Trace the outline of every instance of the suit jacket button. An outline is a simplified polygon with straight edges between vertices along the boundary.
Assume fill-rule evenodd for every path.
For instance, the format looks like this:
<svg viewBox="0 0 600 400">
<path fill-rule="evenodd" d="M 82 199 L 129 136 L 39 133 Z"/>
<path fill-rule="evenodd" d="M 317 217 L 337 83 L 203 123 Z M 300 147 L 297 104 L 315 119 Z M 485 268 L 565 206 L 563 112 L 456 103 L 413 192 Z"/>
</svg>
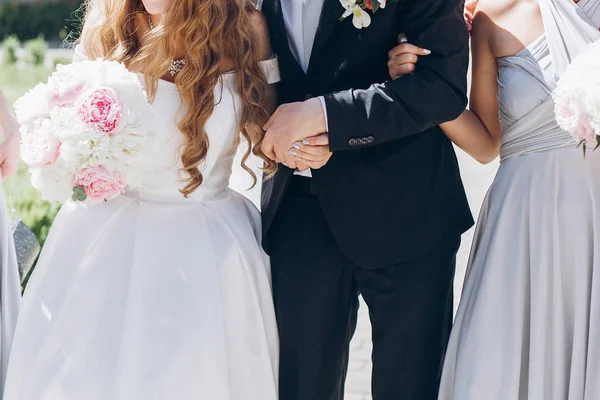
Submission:
<svg viewBox="0 0 600 400">
<path fill-rule="evenodd" d="M 369 136 L 367 139 L 367 143 L 369 143 L 369 144 L 374 142 L 375 138 L 373 136 Z"/>
<path fill-rule="evenodd" d="M 351 147 L 352 147 L 356 146 L 357 142 L 357 140 L 353 138 L 349 140 L 348 143 Z"/>
<path fill-rule="evenodd" d="M 365 138 L 360 138 L 359 141 L 360 145 L 366 145 L 367 143 L 367 139 Z"/>
<path fill-rule="evenodd" d="M 310 94 L 306 94 L 305 99 L 305 100 L 309 100 L 315 97 L 313 95 L 309 93 Z"/>
</svg>

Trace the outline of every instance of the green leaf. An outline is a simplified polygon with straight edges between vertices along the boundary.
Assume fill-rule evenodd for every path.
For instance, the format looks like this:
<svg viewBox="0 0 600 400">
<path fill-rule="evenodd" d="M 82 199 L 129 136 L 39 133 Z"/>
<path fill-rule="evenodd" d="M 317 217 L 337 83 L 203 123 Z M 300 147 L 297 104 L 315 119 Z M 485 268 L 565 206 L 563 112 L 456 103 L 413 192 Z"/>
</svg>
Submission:
<svg viewBox="0 0 600 400">
<path fill-rule="evenodd" d="M 380 4 L 378 0 L 372 0 L 371 5 L 372 3 L 372 12 L 374 13 L 379 10 L 380 6 Z"/>
<path fill-rule="evenodd" d="M 73 187 L 73 191 L 72 200 L 82 202 L 86 200 L 87 196 L 86 192 L 84 188 L 80 186 Z"/>
</svg>

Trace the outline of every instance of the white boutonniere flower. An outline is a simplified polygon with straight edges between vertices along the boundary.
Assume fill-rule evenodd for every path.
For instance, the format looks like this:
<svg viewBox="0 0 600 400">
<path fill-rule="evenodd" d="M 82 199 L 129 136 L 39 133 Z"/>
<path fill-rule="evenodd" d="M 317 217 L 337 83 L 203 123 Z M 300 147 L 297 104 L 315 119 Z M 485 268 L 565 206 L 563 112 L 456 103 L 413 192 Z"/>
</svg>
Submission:
<svg viewBox="0 0 600 400">
<path fill-rule="evenodd" d="M 374 14 L 378 9 L 382 9 L 386 7 L 387 0 L 339 0 L 345 10 L 340 19 L 340 22 L 351 15 L 353 16 L 352 23 L 358 29 L 367 28 L 371 23 L 371 18 L 369 11 Z"/>
</svg>

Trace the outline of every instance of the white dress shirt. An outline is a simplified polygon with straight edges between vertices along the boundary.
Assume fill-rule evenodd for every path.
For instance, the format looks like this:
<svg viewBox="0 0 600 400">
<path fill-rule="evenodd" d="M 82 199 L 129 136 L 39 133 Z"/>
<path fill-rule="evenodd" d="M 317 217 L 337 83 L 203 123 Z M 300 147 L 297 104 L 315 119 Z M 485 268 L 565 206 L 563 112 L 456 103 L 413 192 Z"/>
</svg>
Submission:
<svg viewBox="0 0 600 400">
<path fill-rule="evenodd" d="M 281 0 L 282 10 L 290 48 L 303 70 L 307 72 L 308 66 L 324 0 Z"/>
<path fill-rule="evenodd" d="M 292 53 L 305 73 L 307 72 L 309 63 L 322 9 L 324 0 L 281 0 L 282 11 L 288 39 L 289 46 Z M 312 173 L 308 170 L 304 172 L 295 171 L 295 174 L 310 177 Z M 321 96 L 320 99 L 326 117 L 327 115 L 324 100 Z"/>
</svg>

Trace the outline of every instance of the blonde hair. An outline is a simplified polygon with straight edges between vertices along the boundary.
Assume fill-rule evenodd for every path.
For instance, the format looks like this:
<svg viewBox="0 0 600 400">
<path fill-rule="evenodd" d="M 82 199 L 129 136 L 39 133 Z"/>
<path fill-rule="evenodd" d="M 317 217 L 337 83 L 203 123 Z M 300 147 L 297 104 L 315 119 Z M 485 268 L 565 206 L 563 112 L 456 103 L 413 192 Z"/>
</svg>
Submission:
<svg viewBox="0 0 600 400">
<path fill-rule="evenodd" d="M 225 68 L 232 66 L 236 71 L 236 86 L 241 99 L 240 132 L 250 145 L 242 161 L 243 168 L 251 174 L 256 185 L 257 177 L 246 164 L 251 152 L 264 160 L 264 171 L 271 176 L 276 170 L 276 163 L 265 156 L 261 149 L 263 134 L 262 127 L 269 117 L 266 107 L 268 84 L 259 64 L 259 50 L 256 38 L 256 27 L 252 20 L 255 9 L 248 0 L 170 0 L 171 4 L 161 19 L 161 29 L 156 29 L 144 35 L 144 46 L 140 44 L 136 30 L 139 24 L 135 19 L 146 14 L 141 0 L 88 0 L 82 42 L 83 47 L 91 59 L 102 58 L 122 62 L 130 69 L 144 74 L 149 95 L 152 100 L 156 93 L 158 81 L 168 70 L 171 62 L 175 57 L 175 43 L 179 44 L 186 55 L 186 64 L 174 79 L 186 110 L 178 126 L 187 140 L 181 155 L 183 169 L 187 175 L 186 185 L 181 191 L 186 198 L 202 184 L 203 177 L 199 167 L 206 157 L 209 147 L 209 139 L 205 130 L 205 125 L 215 106 L 214 90 Z"/>
</svg>

